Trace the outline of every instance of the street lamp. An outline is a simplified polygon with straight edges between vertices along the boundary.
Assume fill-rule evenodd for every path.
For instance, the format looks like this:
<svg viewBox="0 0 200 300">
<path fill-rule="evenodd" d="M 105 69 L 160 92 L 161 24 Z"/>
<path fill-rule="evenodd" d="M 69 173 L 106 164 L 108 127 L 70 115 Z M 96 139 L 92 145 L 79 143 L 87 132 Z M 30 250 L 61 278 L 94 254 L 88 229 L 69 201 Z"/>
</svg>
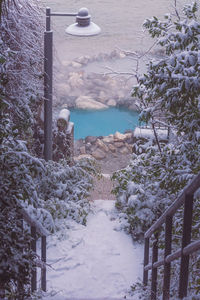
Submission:
<svg viewBox="0 0 200 300">
<path fill-rule="evenodd" d="M 76 13 L 52 13 L 50 8 L 46 8 L 46 29 L 44 33 L 44 157 L 46 161 L 51 160 L 52 158 L 52 103 L 53 95 L 52 91 L 53 83 L 53 32 L 51 29 L 51 16 L 76 16 L 76 23 L 73 24 L 67 27 L 66 33 L 73 35 L 80 36 L 91 36 L 99 34 L 101 31 L 100 27 L 91 21 L 91 16 L 90 16 L 87 8 L 82 8 Z"/>
<path fill-rule="evenodd" d="M 51 13 L 51 8 L 46 8 L 46 29 L 44 33 L 44 157 L 46 161 L 52 160 L 52 102 L 53 96 L 52 92 L 53 82 L 53 32 L 51 29 L 51 16 L 76 16 L 76 23 L 71 25 L 66 29 L 66 33 L 73 35 L 80 36 L 91 36 L 99 34 L 101 30 L 95 23 L 91 22 L 91 16 L 90 16 L 87 8 L 82 8 L 76 13 Z M 42 261 L 46 264 L 46 236 L 42 236 Z M 42 268 L 41 274 L 42 280 L 42 290 L 46 291 L 46 269 Z"/>
</svg>

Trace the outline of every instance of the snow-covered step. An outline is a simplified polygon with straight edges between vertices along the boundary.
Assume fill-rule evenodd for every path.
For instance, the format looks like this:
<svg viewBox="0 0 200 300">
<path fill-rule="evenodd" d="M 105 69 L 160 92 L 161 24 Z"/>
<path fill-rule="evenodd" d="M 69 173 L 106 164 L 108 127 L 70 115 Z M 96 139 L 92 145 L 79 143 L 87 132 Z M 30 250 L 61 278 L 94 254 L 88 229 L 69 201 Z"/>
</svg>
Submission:
<svg viewBox="0 0 200 300">
<path fill-rule="evenodd" d="M 116 199 L 115 195 L 111 193 L 111 192 L 113 188 L 113 183 L 111 180 L 111 175 L 109 174 L 102 174 L 102 179 L 94 178 L 94 189 L 95 190 L 91 191 L 91 200 L 96 200 L 100 198 L 103 199 L 109 199 L 114 200 Z"/>
<path fill-rule="evenodd" d="M 94 299 L 109 300 L 114 300 L 129 299 L 127 291 L 133 283 L 137 281 L 138 276 L 142 277 L 143 247 L 133 243 L 132 238 L 124 232 L 117 230 L 119 227 L 114 204 L 115 202 L 111 200 L 96 200 L 92 205 L 92 211 L 89 216 L 87 226 L 83 226 L 72 221 L 71 228 L 67 231 L 68 239 L 61 241 L 56 245 L 48 248 L 48 263 L 53 267 L 47 271 L 47 281 L 48 291 L 55 291 L 55 297 L 48 297 L 44 299 L 65 300 L 90 300 Z"/>
</svg>

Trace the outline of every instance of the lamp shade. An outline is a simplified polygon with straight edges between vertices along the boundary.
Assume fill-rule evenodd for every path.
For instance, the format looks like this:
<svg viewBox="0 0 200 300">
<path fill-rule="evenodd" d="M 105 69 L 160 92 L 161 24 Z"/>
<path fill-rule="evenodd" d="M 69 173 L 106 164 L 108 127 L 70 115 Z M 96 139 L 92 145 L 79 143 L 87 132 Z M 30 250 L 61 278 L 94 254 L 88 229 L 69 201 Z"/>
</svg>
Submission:
<svg viewBox="0 0 200 300">
<path fill-rule="evenodd" d="M 90 16 L 87 8 L 81 8 L 78 13 L 76 19 L 76 23 L 73 24 L 67 27 L 66 32 L 67 33 L 72 35 L 81 36 L 91 36 L 99 34 L 101 31 L 100 27 L 91 21 L 91 16 Z"/>
</svg>

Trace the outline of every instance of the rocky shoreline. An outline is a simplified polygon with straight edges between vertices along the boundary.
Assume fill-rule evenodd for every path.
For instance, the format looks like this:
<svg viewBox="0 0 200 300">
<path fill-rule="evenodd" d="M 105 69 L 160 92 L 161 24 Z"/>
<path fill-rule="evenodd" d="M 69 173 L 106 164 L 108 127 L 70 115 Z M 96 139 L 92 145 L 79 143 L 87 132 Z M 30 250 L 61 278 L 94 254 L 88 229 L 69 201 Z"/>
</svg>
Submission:
<svg viewBox="0 0 200 300">
<path fill-rule="evenodd" d="M 70 110 L 72 108 L 96 110 L 105 109 L 111 107 L 124 107 L 138 112 L 138 105 L 137 100 L 131 96 L 133 86 L 136 82 L 134 73 L 119 72 L 115 72 L 110 69 L 106 72 L 102 73 L 92 71 L 91 64 L 95 65 L 100 64 L 105 67 L 107 63 L 119 61 L 121 66 L 126 63 L 128 58 L 131 54 L 119 50 L 115 50 L 108 54 L 101 53 L 95 56 L 83 56 L 78 58 L 73 61 L 64 61 L 61 65 L 57 76 L 55 79 L 56 83 L 55 86 L 54 105 L 56 109 L 66 108 Z M 89 136 L 84 139 L 81 139 L 74 142 L 74 159 L 77 160 L 84 157 L 91 157 L 96 159 L 102 167 L 102 171 L 109 174 L 127 166 L 134 151 L 134 139 L 133 132 L 130 131 L 123 134 L 118 132 L 105 137 L 101 136 L 99 137 Z"/>
<path fill-rule="evenodd" d="M 56 73 L 55 83 L 54 107 L 55 111 L 65 108 L 69 109 L 73 108 L 95 110 L 106 109 L 110 107 L 122 107 L 138 111 L 137 100 L 132 97 L 132 86 L 136 83 L 134 75 L 116 74 L 110 70 L 105 71 L 106 63 L 115 65 L 116 61 L 121 66 L 125 63 L 127 63 L 128 57 L 127 53 L 119 50 L 115 50 L 108 54 L 100 53 L 94 56 L 83 56 L 78 58 L 73 61 L 63 61 Z M 91 157 L 96 159 L 101 166 L 102 172 L 110 174 L 118 169 L 126 167 L 130 159 L 132 153 L 133 137 L 133 132 L 128 132 L 124 134 L 117 132 L 106 137 L 95 137 L 89 136 L 84 139 L 81 139 L 74 142 L 74 159 L 76 160 L 82 157 Z M 99 73 L 91 68 L 95 65 L 101 65 L 104 69 L 104 73 Z"/>
<path fill-rule="evenodd" d="M 151 127 L 136 127 L 134 131 L 128 131 L 122 134 L 122 133 L 117 132 L 106 137 L 100 136 L 99 137 L 89 136 L 84 139 L 76 140 L 74 143 L 74 159 L 75 161 L 85 157 L 92 158 L 96 159 L 101 167 L 103 173 L 107 174 L 111 174 L 116 171 L 126 167 L 129 163 L 133 153 L 141 153 L 144 151 L 143 146 L 151 140 L 154 144 L 156 143 L 154 133 Z M 174 138 L 173 133 L 171 133 L 169 137 L 169 132 L 167 128 L 156 128 L 158 140 L 161 142 L 167 144 L 170 139 Z M 140 139 L 140 147 L 136 149 L 136 142 Z"/>
<path fill-rule="evenodd" d="M 111 134 L 108 136 L 104 137 L 100 136 L 100 137 L 89 136 L 84 139 L 82 139 L 75 141 L 75 156 L 77 157 L 85 155 L 89 155 L 96 159 L 96 160 L 100 160 L 104 159 L 109 152 L 115 157 L 118 153 L 123 154 L 127 154 L 132 153 L 133 138 L 133 134 L 132 132 L 128 132 L 124 134 L 117 132 L 115 134 Z"/>
<path fill-rule="evenodd" d="M 138 110 L 137 101 L 131 95 L 132 88 L 135 83 L 134 72 L 132 76 L 128 76 L 120 74 L 115 74 L 111 70 L 103 73 L 95 72 L 88 69 L 91 64 L 102 64 L 105 70 L 106 62 L 112 62 L 119 61 L 122 65 L 129 55 L 124 52 L 115 50 L 108 54 L 103 54 L 101 53 L 97 56 L 90 57 L 88 56 L 83 56 L 78 58 L 73 61 L 64 61 L 60 67 L 58 74 L 56 78 L 54 106 L 62 108 L 66 108 L 95 109 L 93 110 L 104 109 L 111 107 L 122 106 L 134 110 Z"/>
<path fill-rule="evenodd" d="M 118 132 L 105 137 L 101 136 L 99 137 L 89 136 L 84 139 L 76 140 L 74 144 L 74 159 L 75 161 L 85 157 L 92 158 L 96 159 L 101 167 L 103 173 L 110 174 L 122 168 L 126 167 L 131 157 L 133 149 L 133 132 L 130 131 L 123 134 Z"/>
</svg>

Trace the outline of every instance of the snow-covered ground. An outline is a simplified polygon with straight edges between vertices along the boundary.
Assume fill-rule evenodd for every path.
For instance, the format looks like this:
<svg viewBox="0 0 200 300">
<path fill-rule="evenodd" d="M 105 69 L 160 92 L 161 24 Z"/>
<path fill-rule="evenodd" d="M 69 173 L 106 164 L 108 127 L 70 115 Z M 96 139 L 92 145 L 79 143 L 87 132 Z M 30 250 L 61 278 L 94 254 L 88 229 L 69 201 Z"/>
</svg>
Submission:
<svg viewBox="0 0 200 300">
<path fill-rule="evenodd" d="M 92 211 L 89 216 L 87 226 L 83 226 L 74 222 L 71 228 L 67 230 L 67 239 L 60 241 L 49 241 L 48 256 L 48 263 L 53 268 L 48 268 L 47 275 L 47 282 L 48 290 L 52 296 L 45 297 L 45 299 L 53 299 L 57 300 L 72 299 L 123 299 L 131 285 L 142 275 L 143 245 L 134 244 L 131 237 L 125 233 L 117 230 L 118 225 L 118 221 L 115 217 L 114 201 L 108 200 L 96 200 L 92 205 Z M 126 299 L 130 298 L 127 295 Z"/>
</svg>

